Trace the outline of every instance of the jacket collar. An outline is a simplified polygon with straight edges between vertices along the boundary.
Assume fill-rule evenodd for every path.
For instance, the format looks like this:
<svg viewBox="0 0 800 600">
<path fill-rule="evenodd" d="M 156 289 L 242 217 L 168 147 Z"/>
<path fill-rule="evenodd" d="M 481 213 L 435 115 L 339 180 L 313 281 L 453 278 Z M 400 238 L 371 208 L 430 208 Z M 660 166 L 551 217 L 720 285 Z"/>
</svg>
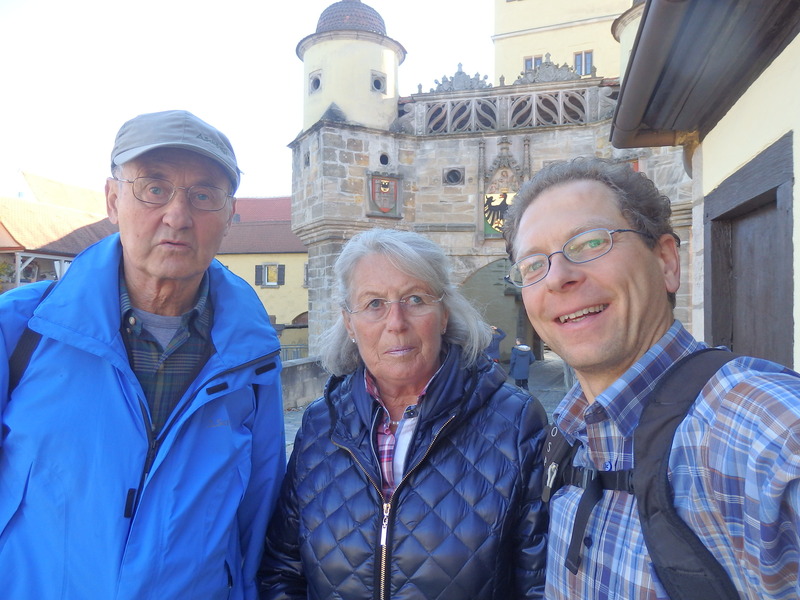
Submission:
<svg viewBox="0 0 800 600">
<path fill-rule="evenodd" d="M 122 249 L 118 232 L 87 248 L 77 256 L 63 278 L 39 307 L 31 323 L 32 328 L 46 335 L 67 343 L 79 346 L 94 354 L 106 354 L 111 346 L 127 362 L 124 347 L 119 336 L 120 317 L 119 278 Z M 261 303 L 249 284 L 232 274 L 215 259 L 208 269 L 210 297 L 214 311 L 212 339 L 224 366 L 232 367 L 279 350 L 280 344 Z"/>
<path fill-rule="evenodd" d="M 505 382 L 505 373 L 495 364 L 482 355 L 473 367 L 466 369 L 463 365 L 461 348 L 452 344 L 447 350 L 443 364 L 428 386 L 424 401 L 420 405 L 420 420 L 417 430 L 421 432 L 426 428 L 432 431 L 452 417 L 460 420 L 480 408 L 489 396 Z M 363 365 L 354 372 L 344 377 L 332 376 L 326 385 L 325 395 L 331 415 L 333 430 L 344 439 L 357 443 L 371 431 L 374 416 L 379 406 L 366 391 Z"/>
</svg>

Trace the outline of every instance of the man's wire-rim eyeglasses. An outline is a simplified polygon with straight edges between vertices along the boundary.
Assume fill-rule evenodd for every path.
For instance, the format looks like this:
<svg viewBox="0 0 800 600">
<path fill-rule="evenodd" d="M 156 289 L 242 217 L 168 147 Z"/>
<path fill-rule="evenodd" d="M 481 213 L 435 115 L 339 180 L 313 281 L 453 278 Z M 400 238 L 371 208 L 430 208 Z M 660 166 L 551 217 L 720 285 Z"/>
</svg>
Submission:
<svg viewBox="0 0 800 600">
<path fill-rule="evenodd" d="M 380 321 L 388 315 L 391 304 L 397 304 L 407 317 L 417 317 L 432 313 L 443 300 L 444 294 L 438 298 L 429 294 L 417 293 L 404 296 L 397 300 L 389 300 L 385 298 L 372 298 L 363 303 L 359 309 L 353 310 L 345 303 L 344 307 L 351 315 L 356 315 L 370 321 Z"/>
<path fill-rule="evenodd" d="M 167 180 L 151 177 L 138 177 L 133 180 L 112 177 L 117 181 L 131 183 L 134 197 L 146 204 L 161 206 L 165 205 L 171 201 L 178 189 L 185 190 L 190 203 L 195 209 L 212 212 L 221 210 L 226 205 L 227 199 L 232 196 L 226 191 L 218 187 L 203 185 L 196 185 L 188 187 L 176 186 Z"/>
<path fill-rule="evenodd" d="M 505 279 L 508 282 L 519 288 L 527 287 L 543 280 L 549 272 L 551 264 L 551 258 L 557 254 L 563 254 L 568 261 L 577 264 L 581 264 L 595 260 L 609 253 L 613 246 L 613 234 L 625 232 L 631 232 L 647 237 L 652 237 L 646 232 L 630 229 L 612 229 L 599 228 L 586 231 L 576 235 L 567 240 L 561 250 L 549 254 L 539 253 L 527 256 L 514 263 Z"/>
</svg>

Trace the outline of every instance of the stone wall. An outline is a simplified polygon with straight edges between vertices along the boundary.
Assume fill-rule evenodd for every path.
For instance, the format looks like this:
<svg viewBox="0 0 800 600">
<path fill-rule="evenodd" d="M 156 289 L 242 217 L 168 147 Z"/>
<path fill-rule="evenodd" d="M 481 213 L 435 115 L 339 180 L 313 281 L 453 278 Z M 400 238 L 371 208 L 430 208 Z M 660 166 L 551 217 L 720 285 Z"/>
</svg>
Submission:
<svg viewBox="0 0 800 600">
<path fill-rule="evenodd" d="M 281 377 L 283 400 L 284 409 L 302 407 L 322 395 L 325 383 L 328 379 L 328 375 L 314 358 L 292 360 L 284 361 Z"/>
</svg>

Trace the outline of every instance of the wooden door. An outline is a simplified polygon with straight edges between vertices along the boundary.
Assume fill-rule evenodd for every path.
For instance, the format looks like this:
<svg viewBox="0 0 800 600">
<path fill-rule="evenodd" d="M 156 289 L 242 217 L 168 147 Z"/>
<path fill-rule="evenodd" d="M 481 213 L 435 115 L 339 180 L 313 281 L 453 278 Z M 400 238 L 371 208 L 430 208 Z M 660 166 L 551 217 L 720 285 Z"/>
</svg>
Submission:
<svg viewBox="0 0 800 600">
<path fill-rule="evenodd" d="M 788 134 L 728 179 L 706 198 L 706 341 L 715 345 L 724 345 L 737 352 L 766 358 L 793 367 L 793 338 L 792 181 L 791 134 Z"/>
</svg>

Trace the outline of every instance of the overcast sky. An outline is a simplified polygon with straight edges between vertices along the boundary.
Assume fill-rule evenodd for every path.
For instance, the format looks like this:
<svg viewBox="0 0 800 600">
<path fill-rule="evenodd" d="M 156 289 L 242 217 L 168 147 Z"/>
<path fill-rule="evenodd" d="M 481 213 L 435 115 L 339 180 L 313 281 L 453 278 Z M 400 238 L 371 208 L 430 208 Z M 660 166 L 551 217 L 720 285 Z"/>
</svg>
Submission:
<svg viewBox="0 0 800 600">
<path fill-rule="evenodd" d="M 109 173 L 110 151 L 121 123 L 138 114 L 177 108 L 188 109 L 229 135 L 244 173 L 238 196 L 282 196 L 291 194 L 291 153 L 287 146 L 302 129 L 303 66 L 295 52 L 298 41 L 314 32 L 320 13 L 334 2 L 327 0 L 127 0 L 0 0 L 0 197 L 16 196 L 22 189 L 20 171 L 100 191 Z M 442 75 L 453 76 L 460 61 L 466 73 L 493 76 L 493 0 L 367 0 L 384 18 L 388 36 L 403 44 L 408 54 L 399 71 L 401 96 L 416 93 L 419 82 L 427 92 Z"/>
</svg>

